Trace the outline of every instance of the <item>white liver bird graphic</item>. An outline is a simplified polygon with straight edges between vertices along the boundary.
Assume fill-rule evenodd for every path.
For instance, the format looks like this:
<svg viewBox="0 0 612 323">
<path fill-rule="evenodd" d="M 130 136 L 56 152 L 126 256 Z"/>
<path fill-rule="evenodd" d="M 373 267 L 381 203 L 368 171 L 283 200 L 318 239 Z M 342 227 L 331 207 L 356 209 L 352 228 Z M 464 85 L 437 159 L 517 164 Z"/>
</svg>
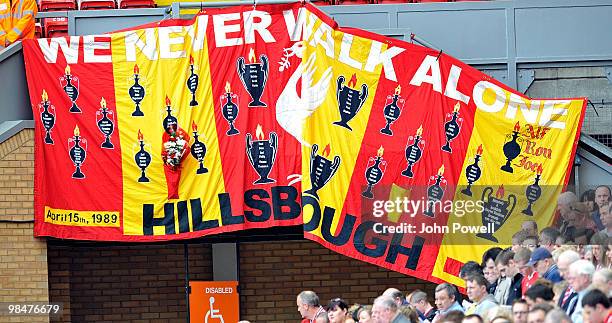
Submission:
<svg viewBox="0 0 612 323">
<path fill-rule="evenodd" d="M 322 103 L 326 97 L 332 75 L 332 66 L 327 68 L 317 83 L 313 85 L 313 75 L 317 69 L 315 66 L 316 54 L 312 53 L 305 63 L 301 62 L 289 79 L 285 87 L 279 96 L 276 105 L 276 118 L 281 127 L 298 140 L 302 145 L 311 146 L 303 137 L 303 127 L 307 119 Z M 303 58 L 304 46 L 302 42 L 298 42 L 289 49 L 290 57 L 294 54 L 300 58 Z M 301 97 L 297 91 L 297 84 L 300 78 L 302 79 L 301 89 Z"/>
</svg>

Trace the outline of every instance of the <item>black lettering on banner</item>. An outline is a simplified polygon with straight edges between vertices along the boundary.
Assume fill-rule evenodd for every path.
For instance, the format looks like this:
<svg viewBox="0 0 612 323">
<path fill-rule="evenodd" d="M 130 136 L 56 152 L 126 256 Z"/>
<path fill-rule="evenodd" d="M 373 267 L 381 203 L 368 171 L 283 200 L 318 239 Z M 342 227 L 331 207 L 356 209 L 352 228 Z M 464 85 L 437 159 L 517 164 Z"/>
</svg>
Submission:
<svg viewBox="0 0 612 323">
<path fill-rule="evenodd" d="M 323 238 L 327 241 L 332 243 L 337 246 L 345 245 L 350 238 L 356 219 L 356 217 L 351 215 L 347 213 L 342 224 L 342 228 L 338 236 L 334 236 L 331 232 L 331 229 L 334 216 L 336 210 L 332 208 L 326 206 L 324 212 L 323 216 L 323 220 L 321 228 L 321 233 Z"/>
<path fill-rule="evenodd" d="M 360 224 L 355 231 L 353 241 L 355 249 L 362 254 L 373 258 L 377 258 L 383 256 L 386 250 L 387 246 L 387 241 L 374 237 L 371 239 L 371 243 L 377 246 L 373 248 L 368 248 L 364 242 L 367 232 L 373 230 L 375 222 L 371 221 L 367 221 Z M 381 235 L 387 235 L 385 232 Z"/>
<path fill-rule="evenodd" d="M 244 223 L 244 215 L 233 215 L 232 212 L 231 203 L 229 193 L 220 193 L 218 195 L 221 214 L 221 221 L 223 226 L 227 225 L 240 224 Z"/>
<path fill-rule="evenodd" d="M 179 201 L 177 204 L 178 217 L 179 227 L 179 233 L 185 233 L 190 231 L 189 225 L 189 221 L 188 217 L 189 217 L 187 205 L 187 201 Z"/>
<path fill-rule="evenodd" d="M 165 234 L 175 234 L 174 219 L 174 205 L 171 203 L 164 203 L 164 218 L 158 218 L 154 217 L 154 204 L 143 204 L 143 235 L 153 235 L 153 228 L 156 226 L 163 226 L 165 229 Z"/>
<path fill-rule="evenodd" d="M 398 254 L 402 254 L 409 257 L 408 258 L 405 268 L 413 270 L 416 270 L 420 256 L 425 240 L 419 236 L 415 236 L 412 247 L 410 248 L 401 245 L 402 240 L 404 235 L 401 233 L 397 233 L 393 235 L 385 261 L 392 264 L 395 264 Z"/>
<path fill-rule="evenodd" d="M 296 188 L 292 186 L 276 186 L 271 188 L 274 219 L 279 220 L 290 220 L 299 217 L 301 210 L 301 208 L 297 201 L 298 196 L 298 192 Z M 286 212 L 283 212 L 282 207 L 284 206 L 290 209 Z M 282 199 L 281 194 L 286 194 L 286 198 Z"/>
<path fill-rule="evenodd" d="M 244 214 L 246 219 L 250 222 L 264 222 L 269 219 L 271 214 L 271 210 L 270 206 L 267 202 L 262 199 L 256 199 L 253 197 L 266 198 L 270 198 L 268 192 L 262 189 L 252 189 L 245 192 L 244 199 L 245 205 L 253 209 L 261 211 L 261 215 L 257 216 L 254 212 L 245 210 Z"/>
<path fill-rule="evenodd" d="M 319 225 L 321 218 L 321 212 L 320 207 L 317 200 L 309 196 L 302 195 L 302 209 L 305 209 L 305 205 L 311 205 L 313 210 L 311 219 L 308 223 L 304 223 L 303 227 L 304 231 L 309 232 L 314 231 Z"/>
<path fill-rule="evenodd" d="M 203 221 L 203 215 L 201 201 L 198 197 L 198 199 L 190 199 L 190 203 L 192 215 L 193 231 L 199 231 L 218 227 L 220 222 L 216 219 L 212 220 Z"/>
</svg>

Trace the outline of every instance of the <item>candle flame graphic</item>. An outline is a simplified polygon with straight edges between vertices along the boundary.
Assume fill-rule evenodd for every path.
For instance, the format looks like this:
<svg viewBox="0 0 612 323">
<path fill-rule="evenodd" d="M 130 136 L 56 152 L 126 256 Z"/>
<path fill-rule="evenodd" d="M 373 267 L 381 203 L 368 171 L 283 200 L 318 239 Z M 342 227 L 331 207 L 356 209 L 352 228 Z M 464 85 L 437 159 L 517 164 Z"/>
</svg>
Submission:
<svg viewBox="0 0 612 323">
<path fill-rule="evenodd" d="M 194 64 L 194 59 L 192 55 L 190 55 L 190 62 L 189 60 L 191 66 L 192 65 Z"/>
<path fill-rule="evenodd" d="M 514 131 L 517 132 L 521 131 L 520 130 L 520 124 L 517 120 L 517 122 L 514 127 Z"/>
<path fill-rule="evenodd" d="M 437 174 L 440 176 L 441 176 L 445 173 L 444 172 L 445 169 L 443 164 L 439 169 Z"/>
<path fill-rule="evenodd" d="M 477 150 L 477 155 L 482 155 L 483 151 L 482 146 L 482 144 L 480 144 Z"/>
<path fill-rule="evenodd" d="M 48 96 L 46 91 L 47 90 L 43 89 L 42 94 L 42 99 L 43 101 L 47 101 L 48 100 Z"/>
<path fill-rule="evenodd" d="M 170 106 L 171 104 L 171 102 L 168 96 L 166 95 L 165 101 L 167 106 Z"/>
<path fill-rule="evenodd" d="M 328 143 L 323 150 L 322 153 L 323 156 L 324 154 L 324 157 L 328 157 L 331 151 L 330 143 L 329 145 Z"/>
<path fill-rule="evenodd" d="M 354 73 L 351 78 L 349 82 L 348 83 L 348 87 L 351 87 L 352 88 L 356 86 L 357 80 L 356 74 Z"/>
<path fill-rule="evenodd" d="M 503 198 L 505 193 L 505 188 L 504 190 L 503 183 L 498 189 L 496 193 L 496 197 L 499 199 Z"/>
<path fill-rule="evenodd" d="M 395 95 L 399 95 L 401 92 L 401 85 L 398 85 L 395 90 Z"/>
<path fill-rule="evenodd" d="M 454 112 L 459 112 L 460 106 L 459 102 L 457 102 L 455 106 L 454 107 L 453 113 Z"/>
<path fill-rule="evenodd" d="M 69 65 L 67 65 L 65 69 L 65 75 L 70 75 L 71 71 L 71 70 Z"/>
<path fill-rule="evenodd" d="M 197 124 L 194 122 L 196 121 L 192 121 L 192 130 L 195 132 L 197 132 L 198 128 L 197 129 Z"/>
<path fill-rule="evenodd" d="M 100 103 L 100 104 L 102 108 L 106 108 L 106 101 L 102 96 Z"/>
<path fill-rule="evenodd" d="M 421 136 L 422 134 L 423 129 L 422 125 L 417 129 L 416 134 L 417 136 Z"/>
<path fill-rule="evenodd" d="M 384 149 L 382 145 L 381 145 L 377 152 L 377 156 L 380 157 L 382 157 L 384 152 Z"/>
<path fill-rule="evenodd" d="M 536 172 L 537 172 L 538 175 L 541 175 L 543 173 L 543 169 L 541 165 L 539 165 Z"/>
<path fill-rule="evenodd" d="M 78 136 L 80 135 L 80 131 L 78 127 L 78 125 L 76 125 L 74 131 L 74 136 Z"/>
<path fill-rule="evenodd" d="M 255 53 L 252 47 L 249 52 L 249 56 L 248 56 L 250 63 L 254 63 L 256 62 L 256 58 Z"/>
<path fill-rule="evenodd" d="M 231 87 L 229 81 L 226 81 L 225 89 L 226 93 L 230 93 L 231 91 Z"/>
<path fill-rule="evenodd" d="M 134 67 L 133 71 L 134 73 L 135 74 L 139 74 L 139 68 L 137 64 L 135 64 Z"/>
<path fill-rule="evenodd" d="M 140 129 L 138 131 L 138 139 L 139 141 L 143 141 L 143 135 Z"/>
<path fill-rule="evenodd" d="M 258 124 L 257 127 L 256 132 L 256 136 L 258 140 L 263 140 L 264 138 L 264 134 L 262 128 L 262 126 Z"/>
</svg>

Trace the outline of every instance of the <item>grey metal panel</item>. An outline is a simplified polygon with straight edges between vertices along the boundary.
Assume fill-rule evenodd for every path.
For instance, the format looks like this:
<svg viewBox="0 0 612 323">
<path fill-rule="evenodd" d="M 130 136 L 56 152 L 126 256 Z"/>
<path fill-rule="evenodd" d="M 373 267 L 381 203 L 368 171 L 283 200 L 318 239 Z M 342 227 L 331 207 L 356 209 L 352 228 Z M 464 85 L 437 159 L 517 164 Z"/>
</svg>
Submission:
<svg viewBox="0 0 612 323">
<path fill-rule="evenodd" d="M 398 28 L 411 28 L 413 32 L 449 54 L 460 59 L 478 58 L 486 60 L 507 59 L 506 16 L 506 12 L 502 9 L 493 9 L 489 10 L 476 10 L 464 11 L 460 10 L 446 11 L 402 11 L 398 12 Z"/>
<path fill-rule="evenodd" d="M 611 19 L 612 15 L 612 2 L 611 5 L 587 7 L 578 5 L 558 8 L 520 8 L 515 10 L 516 31 L 517 60 L 544 60 L 548 61 L 557 59 L 568 60 L 574 60 L 578 57 L 585 59 L 612 59 L 612 37 L 609 33 L 612 29 Z"/>
<path fill-rule="evenodd" d="M 347 26 L 364 29 L 382 29 L 391 27 L 389 13 L 382 11 L 370 11 L 364 12 L 363 9 L 358 11 L 352 12 L 347 11 L 330 14 L 331 17 L 337 22 L 339 26 Z"/>
<path fill-rule="evenodd" d="M 0 53 L 0 74 L 3 78 L 0 82 L 0 122 L 14 120 L 32 120 L 33 116 L 30 101 L 26 78 L 21 41 L 11 45 Z"/>
<path fill-rule="evenodd" d="M 238 248 L 236 243 L 212 243 L 213 280 L 218 281 L 237 281 L 239 276 L 238 271 Z"/>
<path fill-rule="evenodd" d="M 69 34 L 74 35 L 96 35 L 158 21 L 162 20 L 165 15 L 165 8 L 155 8 L 153 9 L 132 9 L 110 10 L 80 11 L 73 11 L 69 12 Z"/>
</svg>

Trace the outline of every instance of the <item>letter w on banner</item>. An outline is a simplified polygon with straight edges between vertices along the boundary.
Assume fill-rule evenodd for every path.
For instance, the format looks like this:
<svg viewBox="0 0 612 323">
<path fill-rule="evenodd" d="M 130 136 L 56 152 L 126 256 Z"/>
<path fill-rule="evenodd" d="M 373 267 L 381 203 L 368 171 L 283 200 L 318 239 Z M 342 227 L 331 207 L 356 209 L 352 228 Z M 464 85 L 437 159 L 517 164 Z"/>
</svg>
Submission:
<svg viewBox="0 0 612 323">
<path fill-rule="evenodd" d="M 216 233 L 303 223 L 306 237 L 342 254 L 423 279 L 461 284 L 456 273 L 463 262 L 479 259 L 483 251 L 493 245 L 507 245 L 524 220 L 535 220 L 541 227 L 552 223 L 556 197 L 566 185 L 574 156 L 586 99 L 529 99 L 452 57 L 419 46 L 356 29 L 341 28 L 311 4 L 238 7 L 206 10 L 190 20 L 170 20 L 105 35 L 24 41 L 27 74 L 36 125 L 35 158 L 35 235 L 75 239 L 127 241 L 150 241 L 192 238 Z"/>
</svg>

